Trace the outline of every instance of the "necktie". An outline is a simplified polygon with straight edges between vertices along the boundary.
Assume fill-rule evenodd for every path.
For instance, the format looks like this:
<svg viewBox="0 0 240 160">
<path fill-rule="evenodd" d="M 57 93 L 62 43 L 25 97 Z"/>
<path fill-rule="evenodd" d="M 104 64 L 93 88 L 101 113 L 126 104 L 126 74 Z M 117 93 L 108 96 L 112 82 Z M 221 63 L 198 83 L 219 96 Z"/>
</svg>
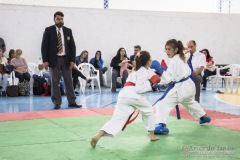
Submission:
<svg viewBox="0 0 240 160">
<path fill-rule="evenodd" d="M 63 52 L 62 45 L 62 39 L 60 31 L 58 29 L 58 36 L 57 34 L 58 40 L 58 44 L 57 49 L 58 47 L 58 53 L 62 53 Z"/>
<path fill-rule="evenodd" d="M 193 71 L 192 60 L 193 54 L 190 53 L 190 57 L 187 62 L 191 70 L 191 74 L 190 77 L 193 81 L 194 78 L 193 75 Z"/>
</svg>

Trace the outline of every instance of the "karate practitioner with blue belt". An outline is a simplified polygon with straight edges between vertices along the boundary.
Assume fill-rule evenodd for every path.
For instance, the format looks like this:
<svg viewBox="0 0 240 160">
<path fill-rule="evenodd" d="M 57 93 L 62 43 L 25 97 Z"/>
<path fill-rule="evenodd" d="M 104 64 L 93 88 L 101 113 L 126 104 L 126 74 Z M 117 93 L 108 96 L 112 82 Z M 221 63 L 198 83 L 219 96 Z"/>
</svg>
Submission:
<svg viewBox="0 0 240 160">
<path fill-rule="evenodd" d="M 208 123 L 212 120 L 206 113 L 197 101 L 194 100 L 195 95 L 196 91 L 195 85 L 191 78 L 190 79 L 191 74 L 191 70 L 187 62 L 184 52 L 184 47 L 181 41 L 179 41 L 172 39 L 166 42 L 165 49 L 167 56 L 171 59 L 169 63 L 167 71 L 163 71 L 160 66 L 153 61 L 151 68 L 156 70 L 161 76 L 161 80 L 160 84 L 169 84 L 169 87 L 161 98 L 158 99 L 156 103 L 156 125 L 154 133 L 157 134 L 168 134 L 169 130 L 167 127 L 167 122 L 170 112 L 176 105 L 181 104 L 196 118 L 200 119 L 199 124 Z"/>
</svg>

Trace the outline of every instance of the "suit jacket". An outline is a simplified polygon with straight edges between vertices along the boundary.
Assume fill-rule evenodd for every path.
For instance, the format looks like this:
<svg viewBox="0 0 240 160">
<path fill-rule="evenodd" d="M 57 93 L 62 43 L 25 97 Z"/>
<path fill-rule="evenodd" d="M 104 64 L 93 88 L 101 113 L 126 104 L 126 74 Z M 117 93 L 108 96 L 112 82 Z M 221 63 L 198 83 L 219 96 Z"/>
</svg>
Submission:
<svg viewBox="0 0 240 160">
<path fill-rule="evenodd" d="M 56 27 L 54 24 L 53 26 L 47 27 L 44 32 L 42 41 L 41 50 L 43 62 L 47 62 L 49 63 L 49 67 L 53 68 L 55 67 L 57 63 L 56 58 L 57 60 L 57 55 L 58 51 L 57 47 L 58 41 Z M 68 63 L 66 64 L 68 68 L 70 64 L 70 62 L 74 62 L 75 64 L 76 48 L 74 40 L 72 33 L 72 30 L 68 28 L 63 26 L 62 28 L 63 30 L 65 46 L 66 59 Z"/>
</svg>

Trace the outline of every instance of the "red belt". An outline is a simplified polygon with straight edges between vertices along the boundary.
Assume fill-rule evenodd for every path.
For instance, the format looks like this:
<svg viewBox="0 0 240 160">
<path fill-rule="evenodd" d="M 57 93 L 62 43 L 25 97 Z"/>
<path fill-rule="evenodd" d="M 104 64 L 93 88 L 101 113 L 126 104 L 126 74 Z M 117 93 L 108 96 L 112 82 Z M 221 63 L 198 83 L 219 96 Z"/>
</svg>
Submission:
<svg viewBox="0 0 240 160">
<path fill-rule="evenodd" d="M 131 82 L 125 82 L 124 86 L 135 86 L 135 83 Z"/>
</svg>

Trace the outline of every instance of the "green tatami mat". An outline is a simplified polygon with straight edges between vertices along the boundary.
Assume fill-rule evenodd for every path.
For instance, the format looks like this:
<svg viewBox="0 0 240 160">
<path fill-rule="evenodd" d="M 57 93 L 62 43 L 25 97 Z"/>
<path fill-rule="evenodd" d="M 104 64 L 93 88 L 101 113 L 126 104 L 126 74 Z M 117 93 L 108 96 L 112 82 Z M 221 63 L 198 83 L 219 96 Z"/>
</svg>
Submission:
<svg viewBox="0 0 240 160">
<path fill-rule="evenodd" d="M 210 125 L 200 125 L 196 122 L 185 120 L 176 120 L 176 117 L 170 117 L 169 123 L 170 135 L 159 135 L 160 140 L 155 142 L 150 142 L 148 133 L 143 126 L 140 117 L 126 128 L 124 132 L 120 132 L 115 138 L 103 137 L 98 143 L 95 149 L 91 148 L 90 143 L 91 138 L 112 116 L 85 116 L 83 117 L 53 119 L 43 119 L 19 121 L 0 122 L 0 160 L 159 160 L 202 159 L 229 159 L 234 160 L 240 159 L 240 132 L 235 131 Z"/>
</svg>

